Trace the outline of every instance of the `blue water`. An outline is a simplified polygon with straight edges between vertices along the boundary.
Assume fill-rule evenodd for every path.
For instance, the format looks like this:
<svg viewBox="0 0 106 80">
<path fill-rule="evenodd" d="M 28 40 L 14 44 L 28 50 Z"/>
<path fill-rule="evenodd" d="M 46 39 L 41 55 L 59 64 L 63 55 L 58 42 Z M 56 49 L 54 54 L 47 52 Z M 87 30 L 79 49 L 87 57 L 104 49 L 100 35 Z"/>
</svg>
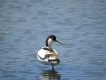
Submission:
<svg viewBox="0 0 106 80">
<path fill-rule="evenodd" d="M 0 3 L 0 80 L 106 80 L 106 1 L 104 0 L 51 0 L 1 0 Z M 51 66 L 44 65 L 40 63 L 37 59 L 36 55 L 38 50 L 45 45 L 45 41 L 46 37 L 51 34 L 57 35 L 56 36 L 58 41 L 62 42 L 63 43 L 67 45 L 63 45 L 56 43 L 53 44 L 52 47 L 57 50 L 61 62 L 59 65 L 55 66 L 55 72 L 51 71 Z"/>
</svg>

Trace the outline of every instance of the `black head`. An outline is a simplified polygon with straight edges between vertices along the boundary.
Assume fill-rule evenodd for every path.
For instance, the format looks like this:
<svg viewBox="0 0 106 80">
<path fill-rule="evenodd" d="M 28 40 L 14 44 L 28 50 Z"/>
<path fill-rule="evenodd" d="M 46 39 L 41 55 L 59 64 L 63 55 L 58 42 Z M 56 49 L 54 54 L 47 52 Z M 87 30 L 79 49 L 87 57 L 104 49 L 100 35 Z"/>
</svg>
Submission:
<svg viewBox="0 0 106 80">
<path fill-rule="evenodd" d="M 54 35 L 49 35 L 46 40 L 46 46 L 51 46 L 52 42 L 57 42 L 61 44 L 64 44 L 56 40 L 56 36 Z M 53 40 L 50 40 L 51 39 Z"/>
<path fill-rule="evenodd" d="M 54 41 L 58 41 L 56 39 L 56 36 L 54 35 L 49 35 L 48 38 L 50 38 Z"/>
</svg>

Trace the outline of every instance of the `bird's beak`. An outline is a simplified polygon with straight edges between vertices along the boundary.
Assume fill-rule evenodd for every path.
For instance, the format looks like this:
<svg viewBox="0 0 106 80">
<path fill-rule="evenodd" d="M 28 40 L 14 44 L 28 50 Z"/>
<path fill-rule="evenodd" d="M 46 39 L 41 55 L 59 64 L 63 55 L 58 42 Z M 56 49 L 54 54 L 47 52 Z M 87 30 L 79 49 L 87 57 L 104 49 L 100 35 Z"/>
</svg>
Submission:
<svg viewBox="0 0 106 80">
<path fill-rule="evenodd" d="M 64 45 L 64 44 L 56 40 L 56 42 L 57 42 Z"/>
</svg>

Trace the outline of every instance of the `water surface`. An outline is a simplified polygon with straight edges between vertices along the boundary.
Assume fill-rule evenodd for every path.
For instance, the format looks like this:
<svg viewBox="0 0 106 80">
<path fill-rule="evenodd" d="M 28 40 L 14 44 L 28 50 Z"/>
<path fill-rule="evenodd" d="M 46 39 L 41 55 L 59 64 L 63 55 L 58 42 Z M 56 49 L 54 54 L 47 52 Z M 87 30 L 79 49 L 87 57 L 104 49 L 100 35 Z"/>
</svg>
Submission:
<svg viewBox="0 0 106 80">
<path fill-rule="evenodd" d="M 1 0 L 0 3 L 0 80 L 105 80 L 106 78 L 106 13 L 106 1 L 104 0 L 58 0 L 60 1 L 54 0 L 27 0 L 29 1 L 23 0 Z M 51 34 L 53 34 L 57 36 L 57 40 L 68 45 L 63 45 L 56 43 L 55 43 L 51 46 L 56 49 L 59 55 L 61 62 L 59 65 L 55 66 L 55 72 L 51 71 L 51 66 L 47 66 L 42 64 L 37 60 L 36 55 L 38 50 L 45 45 L 45 41 L 46 37 Z"/>
</svg>

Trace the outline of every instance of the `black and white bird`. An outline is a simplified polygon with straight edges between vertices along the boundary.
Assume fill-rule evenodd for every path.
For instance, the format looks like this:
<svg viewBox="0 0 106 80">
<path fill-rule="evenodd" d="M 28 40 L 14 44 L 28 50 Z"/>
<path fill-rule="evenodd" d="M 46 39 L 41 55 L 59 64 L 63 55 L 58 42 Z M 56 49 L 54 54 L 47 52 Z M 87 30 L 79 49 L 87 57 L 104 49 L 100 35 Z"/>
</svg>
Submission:
<svg viewBox="0 0 106 80">
<path fill-rule="evenodd" d="M 46 42 L 45 46 L 40 49 L 37 53 L 37 57 L 40 62 L 46 65 L 51 65 L 52 66 L 52 70 L 54 70 L 54 66 L 60 63 L 59 57 L 57 51 L 51 47 L 51 46 L 53 42 L 57 42 L 61 44 L 62 44 L 62 43 L 56 40 L 56 36 L 54 35 L 49 35 L 47 38 L 45 44 Z"/>
</svg>

